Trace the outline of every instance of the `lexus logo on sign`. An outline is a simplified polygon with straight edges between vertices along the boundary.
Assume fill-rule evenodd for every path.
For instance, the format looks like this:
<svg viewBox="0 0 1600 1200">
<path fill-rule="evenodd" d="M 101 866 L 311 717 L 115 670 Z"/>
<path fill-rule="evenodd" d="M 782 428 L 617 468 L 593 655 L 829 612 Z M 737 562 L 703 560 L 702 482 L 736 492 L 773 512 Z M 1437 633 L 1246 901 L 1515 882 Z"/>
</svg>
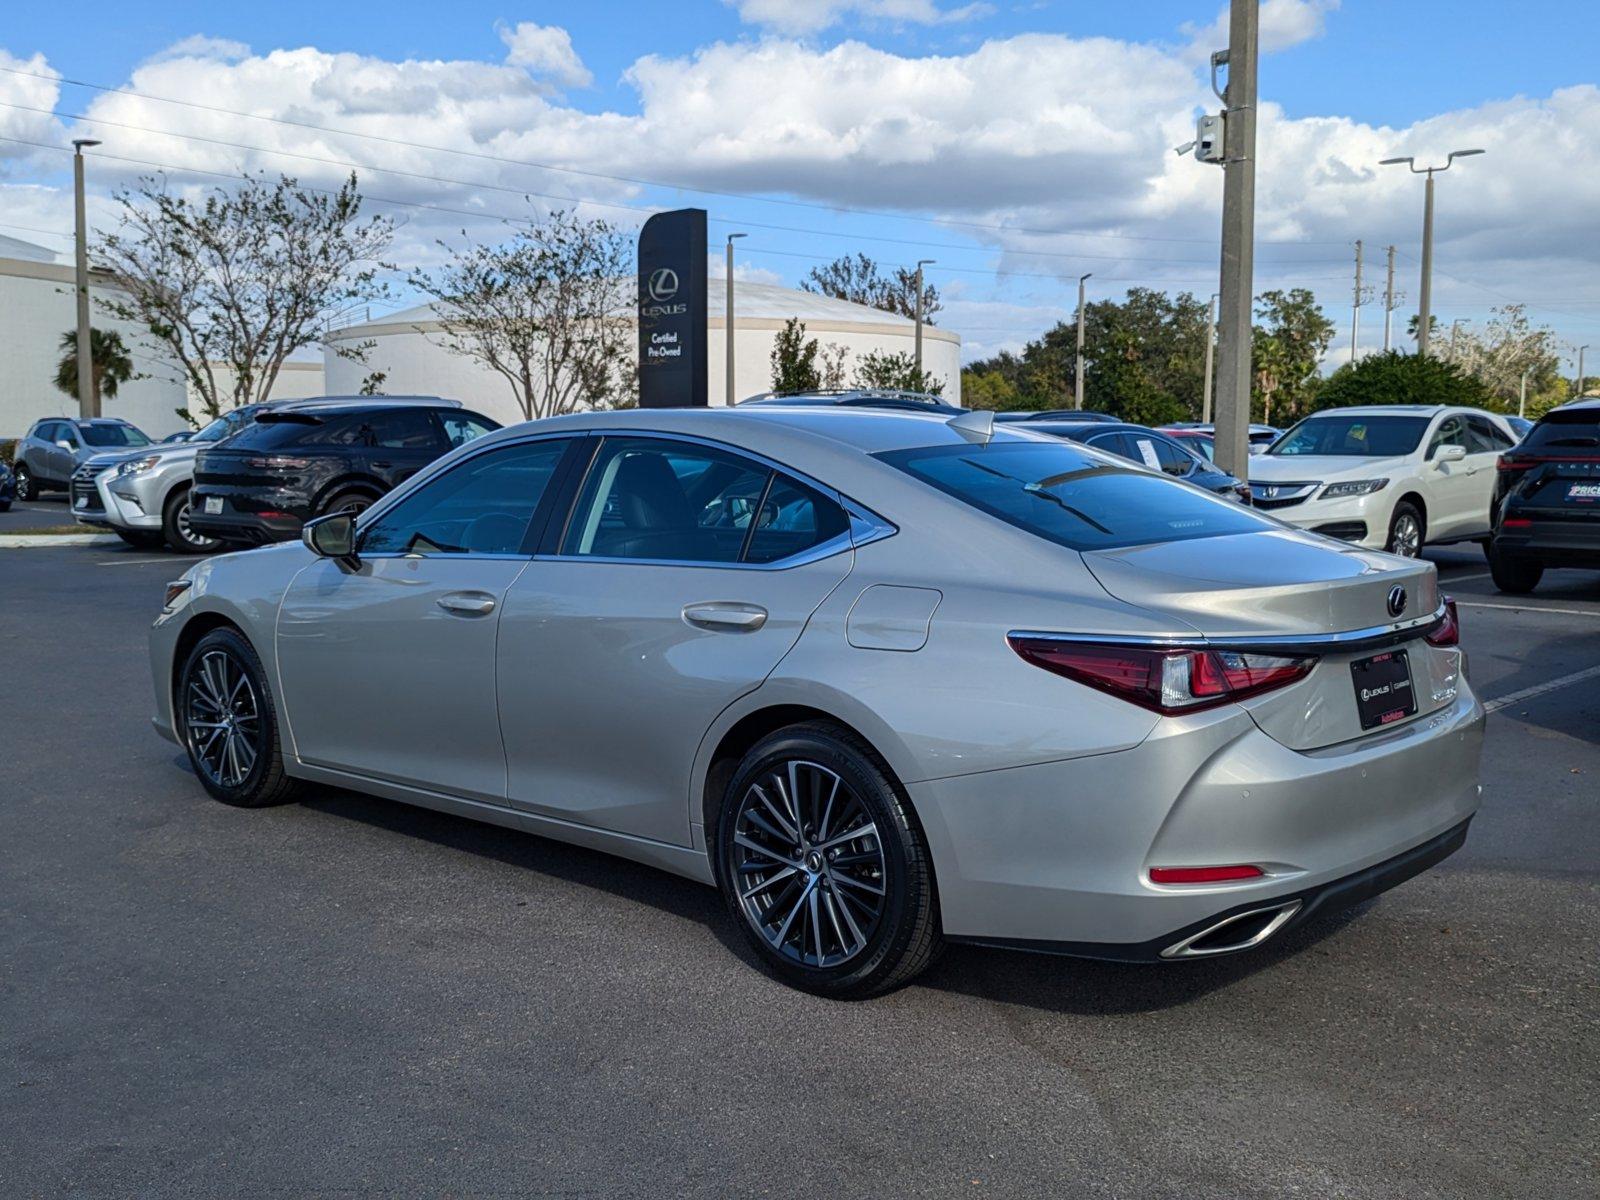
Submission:
<svg viewBox="0 0 1600 1200">
<path fill-rule="evenodd" d="M 647 288 L 650 298 L 659 304 L 670 300 L 677 294 L 679 287 L 679 280 L 675 271 L 664 267 L 656 270 L 649 277 Z"/>
<path fill-rule="evenodd" d="M 1399 617 L 1405 609 L 1407 602 L 1407 593 L 1404 587 L 1396 585 L 1389 591 L 1387 599 L 1387 610 L 1392 617 Z"/>
</svg>

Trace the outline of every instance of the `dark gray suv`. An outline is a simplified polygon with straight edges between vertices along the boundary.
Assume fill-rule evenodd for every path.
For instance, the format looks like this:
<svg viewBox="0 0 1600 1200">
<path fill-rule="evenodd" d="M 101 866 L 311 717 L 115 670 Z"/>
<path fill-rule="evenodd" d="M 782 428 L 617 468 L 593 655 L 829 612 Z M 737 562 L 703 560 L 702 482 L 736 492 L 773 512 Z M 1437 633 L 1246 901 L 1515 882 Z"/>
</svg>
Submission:
<svg viewBox="0 0 1600 1200">
<path fill-rule="evenodd" d="M 118 450 L 135 450 L 152 444 L 150 438 L 129 422 L 115 418 L 74 419 L 70 418 L 45 418 L 37 422 L 17 444 L 14 453 L 14 470 L 17 499 L 33 500 L 46 490 L 67 491 L 75 468 L 91 456 Z"/>
</svg>

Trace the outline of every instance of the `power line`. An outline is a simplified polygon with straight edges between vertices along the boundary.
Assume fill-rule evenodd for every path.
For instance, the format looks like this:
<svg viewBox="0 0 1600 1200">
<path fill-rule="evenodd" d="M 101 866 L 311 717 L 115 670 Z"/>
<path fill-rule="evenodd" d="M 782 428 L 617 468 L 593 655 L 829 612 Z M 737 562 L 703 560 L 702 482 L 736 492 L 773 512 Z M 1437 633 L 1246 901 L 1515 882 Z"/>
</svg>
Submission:
<svg viewBox="0 0 1600 1200">
<path fill-rule="evenodd" d="M 454 154 L 498 163 L 629 184 L 822 211 L 1008 233 L 1212 245 L 1215 239 L 1063 231 L 959 220 L 765 196 L 754 193 L 704 188 L 664 181 L 581 169 L 454 147 L 439 146 L 383 135 L 334 127 L 141 92 L 17 67 L 0 66 L 0 71 L 93 90 L 336 135 L 361 138 L 428 152 Z M 1337 240 L 1288 239 L 1260 244 L 1305 245 L 1341 245 Z M 74 120 L 99 120 L 62 113 Z M 36 110 L 56 115 L 53 110 Z"/>
</svg>

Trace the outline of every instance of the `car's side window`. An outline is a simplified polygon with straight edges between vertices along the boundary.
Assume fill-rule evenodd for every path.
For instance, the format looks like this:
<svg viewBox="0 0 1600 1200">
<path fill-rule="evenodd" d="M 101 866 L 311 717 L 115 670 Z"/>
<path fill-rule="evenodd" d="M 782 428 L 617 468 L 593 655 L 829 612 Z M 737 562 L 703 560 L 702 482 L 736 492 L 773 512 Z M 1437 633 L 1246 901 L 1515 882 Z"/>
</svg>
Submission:
<svg viewBox="0 0 1600 1200">
<path fill-rule="evenodd" d="M 1428 460 L 1433 459 L 1442 445 L 1459 445 L 1468 446 L 1465 423 L 1460 415 L 1452 415 L 1443 420 L 1430 440 L 1427 455 Z"/>
<path fill-rule="evenodd" d="M 1467 422 L 1469 436 L 1468 453 L 1496 453 L 1509 448 L 1514 444 L 1492 421 L 1485 417 L 1468 414 Z"/>
<path fill-rule="evenodd" d="M 448 444 L 453 448 L 463 445 L 495 429 L 495 426 L 470 413 L 451 411 L 437 414 Z"/>
<path fill-rule="evenodd" d="M 751 531 L 744 561 L 755 563 L 770 563 L 791 557 L 849 532 L 849 517 L 840 505 L 807 485 L 780 474 L 774 474 Z"/>
<path fill-rule="evenodd" d="M 560 438 L 505 446 L 472 457 L 424 484 L 381 515 L 362 532 L 360 552 L 369 555 L 391 554 L 446 555 L 471 554 L 520 554 L 530 527 L 571 438 Z"/>
<path fill-rule="evenodd" d="M 364 423 L 366 444 L 380 448 L 397 449 L 426 449 L 438 446 L 439 437 L 429 413 L 419 409 L 397 409 L 392 411 L 372 414 Z"/>
<path fill-rule="evenodd" d="M 1143 443 L 1147 442 L 1151 443 L 1161 470 L 1170 475 L 1181 478 L 1187 476 L 1194 470 L 1196 463 L 1194 458 L 1175 444 L 1163 438 L 1136 437 L 1143 457 Z"/>
<path fill-rule="evenodd" d="M 1126 459 L 1135 460 L 1136 451 L 1128 440 L 1121 433 L 1112 433 L 1088 438 L 1087 444 L 1097 449 Z"/>
</svg>

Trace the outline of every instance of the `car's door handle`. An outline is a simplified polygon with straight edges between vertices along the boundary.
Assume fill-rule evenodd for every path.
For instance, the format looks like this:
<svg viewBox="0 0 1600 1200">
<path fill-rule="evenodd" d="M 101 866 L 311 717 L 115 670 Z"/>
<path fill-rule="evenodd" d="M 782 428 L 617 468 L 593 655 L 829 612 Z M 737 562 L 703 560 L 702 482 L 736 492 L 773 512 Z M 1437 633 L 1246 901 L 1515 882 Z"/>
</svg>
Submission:
<svg viewBox="0 0 1600 1200">
<path fill-rule="evenodd" d="M 372 467 L 378 469 L 387 469 L 391 467 L 392 463 L 386 460 L 373 460 L 368 464 Z"/>
<path fill-rule="evenodd" d="M 767 611 L 759 606 L 732 602 L 706 602 L 686 606 L 682 612 L 684 620 L 693 626 L 724 631 L 755 631 L 763 626 L 768 616 Z"/>
<path fill-rule="evenodd" d="M 456 592 L 440 597 L 436 605 L 447 612 L 463 615 L 486 615 L 493 612 L 497 603 L 492 596 L 481 592 Z"/>
</svg>

